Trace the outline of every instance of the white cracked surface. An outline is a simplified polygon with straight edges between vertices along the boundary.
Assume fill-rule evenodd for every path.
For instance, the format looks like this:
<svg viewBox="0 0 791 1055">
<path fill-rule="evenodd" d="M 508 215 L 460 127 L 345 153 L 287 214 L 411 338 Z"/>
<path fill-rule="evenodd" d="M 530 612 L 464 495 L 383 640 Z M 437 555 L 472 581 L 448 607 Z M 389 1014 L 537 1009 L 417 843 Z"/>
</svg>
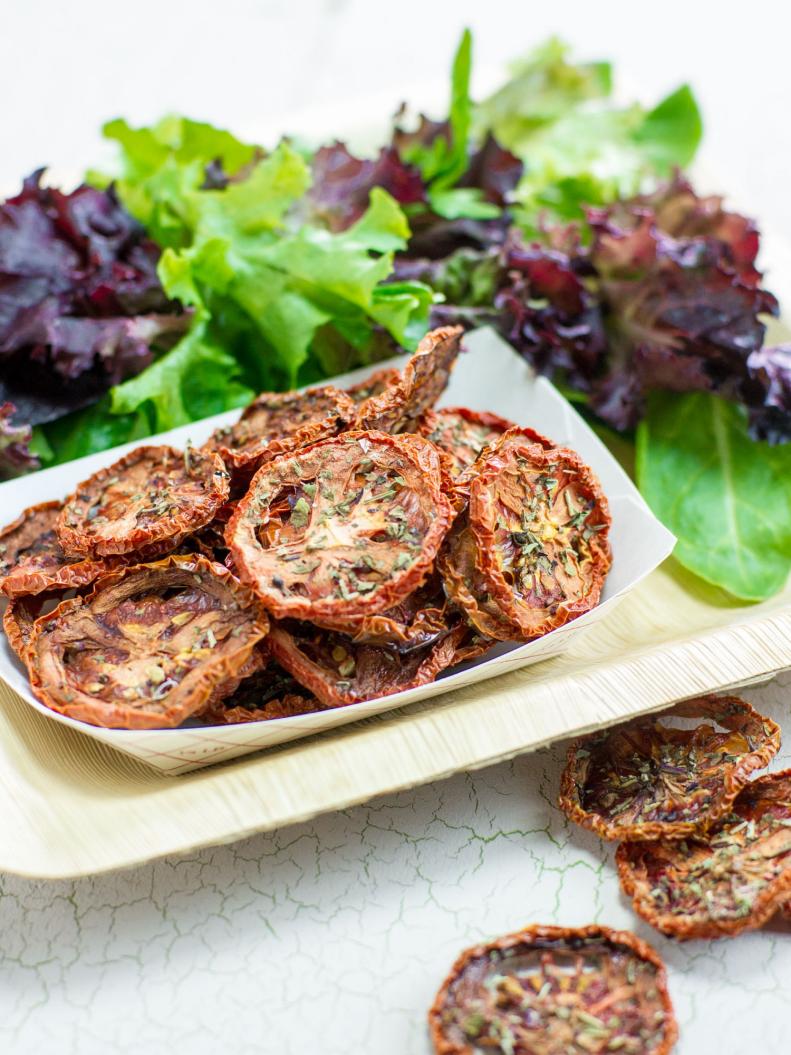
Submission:
<svg viewBox="0 0 791 1055">
<path fill-rule="evenodd" d="M 619 892 L 611 846 L 565 820 L 554 804 L 565 750 L 557 747 L 243 842 L 92 879 L 41 883 L 5 876 L 0 881 L 0 1050 L 14 1053 L 169 1055 L 177 1046 L 195 1055 L 228 1051 L 288 1055 L 429 1055 L 425 1013 L 446 970 L 462 947 L 531 922 L 577 925 L 595 922 L 633 930 L 654 944 L 666 960 L 681 1032 L 678 1055 L 743 1052 L 786 1053 L 791 1032 L 791 933 L 784 923 L 733 939 L 679 945 L 661 937 L 636 917 Z M 791 677 L 791 673 L 743 695 L 789 730 L 788 743 L 772 768 L 791 765 Z"/>
</svg>

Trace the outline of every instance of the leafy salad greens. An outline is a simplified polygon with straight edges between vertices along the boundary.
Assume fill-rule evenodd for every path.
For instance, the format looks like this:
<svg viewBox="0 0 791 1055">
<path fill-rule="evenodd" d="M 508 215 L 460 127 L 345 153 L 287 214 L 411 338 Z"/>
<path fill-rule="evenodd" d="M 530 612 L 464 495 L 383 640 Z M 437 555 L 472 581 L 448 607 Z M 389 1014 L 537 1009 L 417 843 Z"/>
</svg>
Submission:
<svg viewBox="0 0 791 1055">
<path fill-rule="evenodd" d="M 115 173 L 94 173 L 70 195 L 42 185 L 40 172 L 27 179 L 20 194 L 0 205 L 0 474 L 7 476 L 67 460 L 245 404 L 256 392 L 306 384 L 413 347 L 429 325 L 448 321 L 491 325 L 540 371 L 549 375 L 604 430 L 637 441 L 637 484 L 656 513 L 679 537 L 676 558 L 690 570 L 741 599 L 762 600 L 785 585 L 791 559 L 791 348 L 765 346 L 765 319 L 779 311 L 756 266 L 759 235 L 751 221 L 726 210 L 718 197 L 700 197 L 680 172 L 694 157 L 703 129 L 690 87 L 681 86 L 652 108 L 615 103 L 609 63 L 574 63 L 563 43 L 551 39 L 515 65 L 503 87 L 478 104 L 471 100 L 472 39 L 465 31 L 453 62 L 448 117 L 442 121 L 397 111 L 388 141 L 371 157 L 357 157 L 339 140 L 311 150 L 286 139 L 271 149 L 241 141 L 230 132 L 177 115 L 138 129 L 117 118 L 103 128 L 120 153 Z"/>
</svg>

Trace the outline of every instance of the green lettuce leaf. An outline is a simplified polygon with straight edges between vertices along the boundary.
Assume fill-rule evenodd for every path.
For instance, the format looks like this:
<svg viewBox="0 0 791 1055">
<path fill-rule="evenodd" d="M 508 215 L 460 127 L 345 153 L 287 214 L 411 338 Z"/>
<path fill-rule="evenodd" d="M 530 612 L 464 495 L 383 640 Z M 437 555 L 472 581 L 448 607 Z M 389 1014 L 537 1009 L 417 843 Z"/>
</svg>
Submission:
<svg viewBox="0 0 791 1055">
<path fill-rule="evenodd" d="M 123 121 L 111 122 L 104 131 L 122 147 L 123 158 L 118 188 L 121 198 L 164 247 L 157 272 L 167 294 L 195 311 L 191 330 L 169 352 L 136 377 L 115 388 L 90 429 L 99 436 L 108 415 L 122 420 L 142 414 L 151 430 L 163 430 L 243 404 L 261 389 L 281 389 L 326 376 L 328 364 L 342 363 L 345 370 L 393 352 L 395 343 L 413 348 L 426 329 L 433 292 L 418 281 L 385 285 L 393 270 L 394 253 L 406 248 L 411 232 L 406 218 L 398 203 L 380 187 L 372 190 L 367 210 L 352 227 L 336 235 L 306 218 L 303 200 L 311 184 L 310 170 L 302 154 L 284 141 L 268 155 L 224 131 L 182 118 L 167 118 L 150 129 L 132 129 Z M 455 119 L 463 132 L 463 114 Z M 205 182 L 209 164 L 214 176 Z"/>
<path fill-rule="evenodd" d="M 685 166 L 692 160 L 703 133 L 700 113 L 691 89 L 685 85 L 674 91 L 649 112 L 637 104 L 621 108 L 610 103 L 611 71 L 608 63 L 574 64 L 568 61 L 568 48 L 553 38 L 514 67 L 512 79 L 478 107 L 477 126 L 493 131 L 500 142 L 523 160 L 526 169 L 515 196 L 520 206 L 516 219 L 530 236 L 536 235 L 541 217 L 562 222 L 582 219 L 584 205 L 603 205 L 638 192 L 646 182 L 669 175 L 675 166 Z"/>
<path fill-rule="evenodd" d="M 660 392 L 651 395 L 646 416 L 638 428 L 636 472 L 640 489 L 655 514 L 679 539 L 673 556 L 692 572 L 743 600 L 761 601 L 783 588 L 791 569 L 791 445 L 770 446 L 749 438 L 745 409 L 706 393 L 680 394 Z"/>
</svg>

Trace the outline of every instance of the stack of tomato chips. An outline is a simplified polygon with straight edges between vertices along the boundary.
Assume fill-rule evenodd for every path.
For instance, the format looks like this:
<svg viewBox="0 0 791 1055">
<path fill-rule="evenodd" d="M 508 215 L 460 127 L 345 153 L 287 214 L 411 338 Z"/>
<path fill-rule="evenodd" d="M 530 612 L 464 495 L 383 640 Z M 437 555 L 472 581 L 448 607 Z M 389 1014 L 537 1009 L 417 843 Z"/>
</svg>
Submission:
<svg viewBox="0 0 791 1055">
<path fill-rule="evenodd" d="M 610 561 L 608 508 L 597 479 L 576 453 L 493 414 L 458 408 L 434 410 L 460 350 L 459 327 L 430 332 L 402 371 L 384 369 L 345 392 L 327 384 L 304 392 L 260 395 L 231 427 L 218 430 L 202 448 L 141 447 L 79 485 L 67 501 L 30 508 L 1 534 L 0 586 L 11 599 L 3 620 L 10 642 L 28 667 L 34 694 L 53 710 L 97 725 L 128 728 L 170 728 L 190 719 L 215 724 L 282 717 L 377 698 L 424 684 L 458 663 L 478 657 L 497 641 L 531 641 L 597 605 Z"/>
</svg>

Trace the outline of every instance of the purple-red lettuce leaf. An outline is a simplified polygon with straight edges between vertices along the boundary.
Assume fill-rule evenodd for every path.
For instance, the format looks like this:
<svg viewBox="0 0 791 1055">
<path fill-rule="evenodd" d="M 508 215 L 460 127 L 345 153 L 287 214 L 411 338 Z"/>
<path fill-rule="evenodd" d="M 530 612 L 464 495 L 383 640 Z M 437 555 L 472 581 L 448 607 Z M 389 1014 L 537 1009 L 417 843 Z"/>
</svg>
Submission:
<svg viewBox="0 0 791 1055">
<path fill-rule="evenodd" d="M 39 468 L 39 460 L 30 449 L 32 430 L 28 424 L 18 425 L 12 421 L 16 409 L 12 403 L 6 402 L 0 405 L 0 479 L 8 479 Z"/>
<path fill-rule="evenodd" d="M 21 192 L 0 205 L 0 399 L 15 406 L 6 413 L 6 426 L 13 416 L 15 429 L 48 422 L 94 402 L 109 387 L 138 373 L 152 361 L 155 351 L 169 347 L 188 326 L 191 317 L 166 297 L 157 274 L 160 249 L 146 237 L 142 226 L 121 206 L 112 188 L 105 191 L 82 185 L 69 194 L 41 185 L 42 169 L 25 179 Z M 7 445 L 6 450 L 25 451 L 22 439 L 16 446 Z M 19 466 L 31 463 L 15 452 Z"/>
<path fill-rule="evenodd" d="M 749 357 L 747 363 L 749 376 L 743 387 L 744 399 L 750 410 L 750 429 L 754 437 L 775 444 L 791 441 L 791 344 L 757 349 Z"/>
</svg>

